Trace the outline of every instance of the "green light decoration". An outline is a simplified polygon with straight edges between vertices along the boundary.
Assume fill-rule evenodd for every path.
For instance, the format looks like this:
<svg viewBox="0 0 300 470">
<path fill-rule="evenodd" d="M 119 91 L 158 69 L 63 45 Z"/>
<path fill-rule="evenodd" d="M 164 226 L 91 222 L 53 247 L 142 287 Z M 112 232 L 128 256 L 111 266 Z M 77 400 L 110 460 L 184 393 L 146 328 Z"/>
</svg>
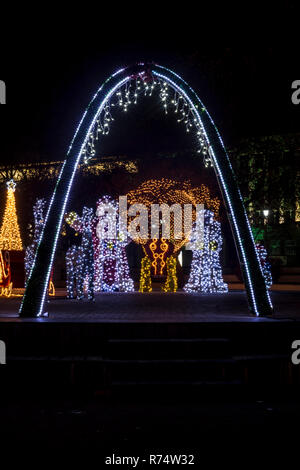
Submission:
<svg viewBox="0 0 300 470">
<path fill-rule="evenodd" d="M 120 106 L 124 111 L 136 103 L 139 93 L 151 96 L 155 87 L 159 88 L 159 96 L 166 113 L 170 108 L 178 115 L 178 121 L 186 125 L 186 131 L 194 134 L 199 154 L 203 159 L 206 166 L 212 165 L 215 171 L 227 212 L 236 246 L 246 289 L 250 311 L 255 315 L 271 315 L 273 308 L 263 274 L 248 219 L 232 167 L 220 135 L 205 107 L 193 89 L 180 77 L 174 72 L 158 64 L 139 63 L 124 68 L 111 75 L 97 91 L 83 115 L 71 143 L 61 170 L 48 210 L 45 223 L 36 253 L 34 264 L 30 274 L 20 309 L 20 317 L 36 317 L 42 315 L 52 266 L 58 238 L 75 174 L 79 163 L 82 159 L 86 164 L 94 154 L 96 141 L 101 141 L 103 135 L 107 134 L 113 121 L 113 107 Z"/>
</svg>

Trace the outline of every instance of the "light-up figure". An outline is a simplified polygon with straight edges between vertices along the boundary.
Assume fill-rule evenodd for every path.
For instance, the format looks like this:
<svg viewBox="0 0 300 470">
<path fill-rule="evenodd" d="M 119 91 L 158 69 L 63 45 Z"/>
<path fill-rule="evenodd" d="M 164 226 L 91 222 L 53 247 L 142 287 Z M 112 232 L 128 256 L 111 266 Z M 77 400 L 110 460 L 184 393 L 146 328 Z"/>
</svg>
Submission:
<svg viewBox="0 0 300 470">
<path fill-rule="evenodd" d="M 222 239 L 220 222 L 214 220 L 214 215 L 212 211 L 204 210 L 199 212 L 199 217 L 204 216 L 203 224 L 199 224 L 199 218 L 194 226 L 191 238 L 191 247 L 193 251 L 193 255 L 189 279 L 183 290 L 187 292 L 218 293 L 228 292 L 228 285 L 223 281 L 222 271 L 220 263 L 220 253 L 222 246 Z"/>
</svg>

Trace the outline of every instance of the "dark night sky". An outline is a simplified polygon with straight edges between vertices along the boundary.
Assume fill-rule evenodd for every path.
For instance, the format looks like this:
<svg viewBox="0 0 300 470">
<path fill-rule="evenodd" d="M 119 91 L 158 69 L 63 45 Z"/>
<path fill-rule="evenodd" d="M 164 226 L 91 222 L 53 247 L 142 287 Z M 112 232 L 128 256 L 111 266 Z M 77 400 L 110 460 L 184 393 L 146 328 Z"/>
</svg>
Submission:
<svg viewBox="0 0 300 470">
<path fill-rule="evenodd" d="M 196 90 L 213 117 L 222 135 L 226 145 L 233 145 L 239 137 L 277 133 L 298 132 L 300 121 L 300 106 L 291 104 L 291 82 L 300 78 L 296 42 L 280 42 L 279 46 L 269 40 L 261 41 L 259 45 L 243 46 L 239 40 L 235 47 L 208 46 L 207 36 L 199 34 L 191 37 L 189 30 L 175 34 L 163 28 L 164 34 L 149 34 L 149 29 L 140 27 L 138 31 L 117 29 L 107 24 L 98 29 L 84 28 L 72 32 L 46 28 L 32 29 L 27 22 L 25 28 L 16 30 L 13 41 L 1 34 L 2 43 L 0 77 L 7 85 L 7 104 L 0 107 L 0 162 L 25 162 L 37 160 L 56 160 L 63 159 L 71 138 L 85 108 L 97 88 L 109 75 L 123 65 L 140 60 L 151 60 L 171 68 L 184 78 Z M 169 152 L 189 146 L 183 127 L 180 131 L 175 119 L 166 119 L 158 106 L 153 103 L 146 107 L 141 106 L 126 119 L 120 119 L 99 150 L 100 154 L 139 154 L 155 152 Z"/>
</svg>

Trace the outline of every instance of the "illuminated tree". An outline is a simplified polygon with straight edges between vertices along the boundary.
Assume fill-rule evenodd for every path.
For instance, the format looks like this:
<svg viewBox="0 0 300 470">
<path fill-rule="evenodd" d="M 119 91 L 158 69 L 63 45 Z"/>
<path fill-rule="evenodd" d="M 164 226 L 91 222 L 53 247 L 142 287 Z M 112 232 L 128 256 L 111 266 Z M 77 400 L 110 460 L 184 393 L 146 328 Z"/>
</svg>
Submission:
<svg viewBox="0 0 300 470">
<path fill-rule="evenodd" d="M 7 182 L 7 196 L 6 205 L 1 228 L 0 233 L 0 250 L 12 250 L 23 251 L 22 242 L 18 222 L 16 209 L 16 205 L 14 192 L 15 192 L 16 183 L 12 179 Z"/>
<path fill-rule="evenodd" d="M 140 283 L 139 292 L 151 292 L 152 290 L 151 269 L 151 262 L 148 256 L 147 255 L 141 259 L 141 266 Z"/>
<path fill-rule="evenodd" d="M 174 256 L 170 256 L 167 260 L 166 262 L 167 272 L 167 276 L 166 281 L 162 289 L 165 292 L 176 292 L 177 290 L 177 284 L 176 263 L 176 259 Z"/>
</svg>

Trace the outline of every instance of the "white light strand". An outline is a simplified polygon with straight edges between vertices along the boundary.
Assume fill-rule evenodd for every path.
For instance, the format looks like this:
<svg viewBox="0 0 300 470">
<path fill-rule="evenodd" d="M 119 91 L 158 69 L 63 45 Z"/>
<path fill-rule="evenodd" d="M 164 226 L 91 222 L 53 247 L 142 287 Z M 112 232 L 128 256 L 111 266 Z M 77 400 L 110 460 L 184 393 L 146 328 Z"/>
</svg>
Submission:
<svg viewBox="0 0 300 470">
<path fill-rule="evenodd" d="M 192 107 L 182 94 L 178 91 L 169 86 L 165 80 L 158 79 L 150 81 L 137 78 L 129 81 L 121 85 L 105 104 L 100 112 L 97 116 L 94 125 L 89 132 L 87 141 L 82 151 L 82 157 L 85 164 L 96 155 L 96 144 L 101 135 L 109 135 L 111 124 L 114 120 L 113 113 L 113 108 L 117 108 L 121 109 L 126 113 L 129 106 L 137 103 L 139 96 L 151 96 L 156 89 L 165 113 L 168 114 L 168 110 L 171 108 L 177 116 L 177 123 L 183 122 L 187 133 L 195 132 L 198 148 L 197 152 L 202 154 L 204 159 L 204 163 L 206 167 L 211 166 L 211 159 L 208 150 L 208 144 L 202 124 L 197 117 Z"/>
</svg>

